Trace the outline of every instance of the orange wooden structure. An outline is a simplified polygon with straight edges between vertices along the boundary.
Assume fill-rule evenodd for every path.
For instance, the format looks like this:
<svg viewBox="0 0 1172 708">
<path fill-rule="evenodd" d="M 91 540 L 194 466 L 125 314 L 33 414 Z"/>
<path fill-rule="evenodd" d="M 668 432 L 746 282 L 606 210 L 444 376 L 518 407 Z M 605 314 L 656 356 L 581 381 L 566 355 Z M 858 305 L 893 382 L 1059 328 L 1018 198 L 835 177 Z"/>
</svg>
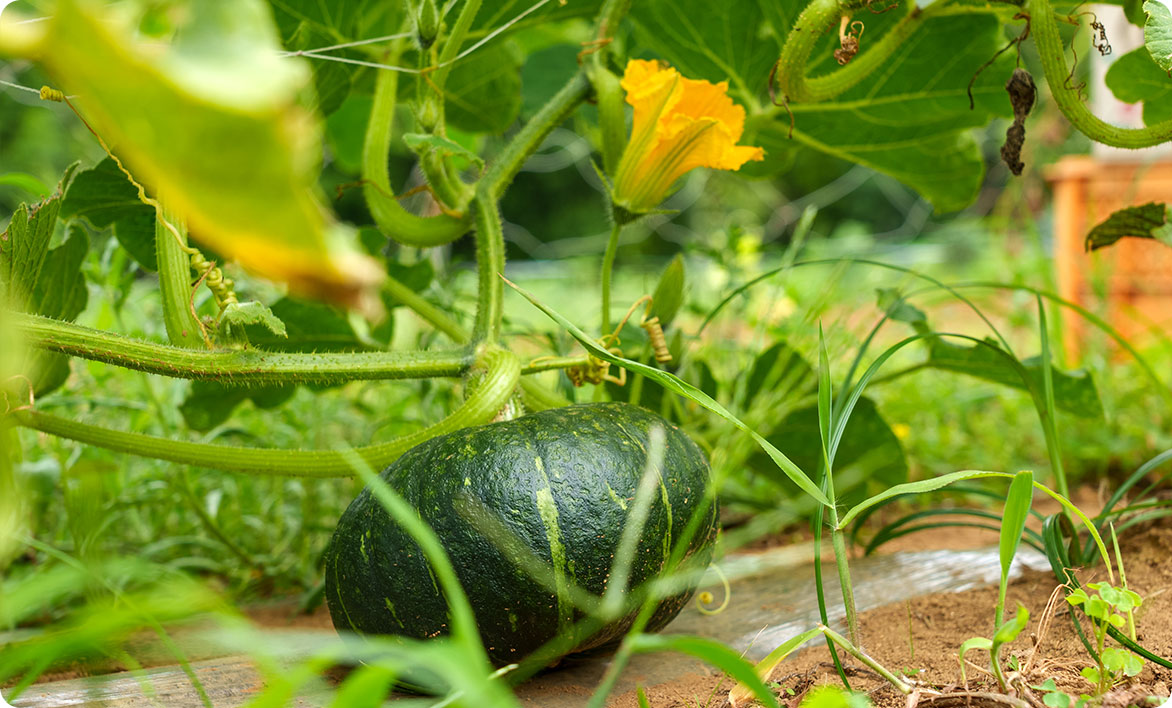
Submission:
<svg viewBox="0 0 1172 708">
<path fill-rule="evenodd" d="M 1083 248 L 1087 232 L 1116 210 L 1150 202 L 1172 202 L 1172 161 L 1106 161 L 1087 156 L 1068 156 L 1047 170 L 1046 177 L 1053 187 L 1054 243 L 1059 295 L 1102 316 L 1125 337 L 1137 344 L 1160 333 L 1172 334 L 1172 248 L 1150 240 L 1125 238 L 1108 248 L 1089 253 Z M 1064 343 L 1068 360 L 1073 363 L 1079 360 L 1089 325 L 1078 315 L 1064 314 Z"/>
</svg>

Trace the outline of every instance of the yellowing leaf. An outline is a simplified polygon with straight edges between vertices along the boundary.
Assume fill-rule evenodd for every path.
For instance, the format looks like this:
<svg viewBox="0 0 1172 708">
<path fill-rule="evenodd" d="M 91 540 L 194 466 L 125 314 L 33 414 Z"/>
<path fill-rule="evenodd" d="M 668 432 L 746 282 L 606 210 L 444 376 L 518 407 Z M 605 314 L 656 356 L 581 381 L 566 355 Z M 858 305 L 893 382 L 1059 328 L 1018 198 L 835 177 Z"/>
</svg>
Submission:
<svg viewBox="0 0 1172 708">
<path fill-rule="evenodd" d="M 144 40 L 135 31 L 137 19 L 120 6 L 94 0 L 61 0 L 38 40 L 23 52 L 40 62 L 75 99 L 73 104 L 142 182 L 162 196 L 170 208 L 187 218 L 193 237 L 260 276 L 288 283 L 295 291 L 351 305 L 358 304 L 382 275 L 375 263 L 349 246 L 347 236 L 316 198 L 314 173 L 319 159 L 320 127 L 315 116 L 298 105 L 297 100 L 311 74 L 300 61 L 278 56 L 279 45 L 268 9 L 257 0 L 205 0 L 172 5 L 168 17 L 175 29 L 170 41 Z"/>
</svg>

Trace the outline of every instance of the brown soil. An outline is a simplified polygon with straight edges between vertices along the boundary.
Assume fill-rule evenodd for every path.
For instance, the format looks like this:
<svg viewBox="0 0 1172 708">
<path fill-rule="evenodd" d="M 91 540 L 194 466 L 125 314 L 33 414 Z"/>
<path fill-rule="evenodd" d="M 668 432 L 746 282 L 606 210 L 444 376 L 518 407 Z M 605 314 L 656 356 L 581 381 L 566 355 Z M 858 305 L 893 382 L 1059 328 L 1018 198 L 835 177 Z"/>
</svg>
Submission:
<svg viewBox="0 0 1172 708">
<path fill-rule="evenodd" d="M 984 588 L 960 593 L 939 593 L 862 614 L 860 624 L 866 652 L 886 668 L 913 678 L 922 689 L 917 701 L 922 706 L 965 705 L 965 700 L 956 696 L 951 704 L 930 694 L 964 691 L 957 656 L 959 645 L 968 638 L 992 635 L 997 588 Z M 1078 671 L 1093 664 L 1073 628 L 1068 605 L 1059 598 L 1046 629 L 1039 632 L 1039 622 L 1057 585 L 1050 572 L 1029 571 L 1009 586 L 1006 616 L 1014 614 L 1018 602 L 1029 610 L 1031 621 L 1026 633 L 1003 650 L 1002 658 L 1016 661 L 1025 684 L 1035 686 L 1052 677 L 1060 689 L 1077 696 L 1091 689 Z M 1172 524 L 1132 531 L 1121 543 L 1128 585 L 1145 599 L 1136 615 L 1139 643 L 1161 657 L 1172 656 L 1172 570 Z M 813 686 L 839 682 L 824 643 L 781 663 L 770 679 L 784 705 L 795 706 Z M 723 677 L 696 677 L 695 681 L 647 693 L 653 708 L 727 707 L 731 681 Z M 1148 696 L 1168 697 L 1172 671 L 1149 662 L 1138 677 L 1115 688 L 1102 704 L 1116 708 L 1151 705 Z M 916 704 L 850 657 L 845 657 L 853 689 L 867 692 L 879 708 L 902 708 Z M 973 650 L 967 657 L 968 691 L 997 693 L 996 684 L 988 670 L 988 653 Z M 614 708 L 637 708 L 636 695 L 630 693 L 615 698 Z M 1036 708 L 1044 708 L 1036 691 L 1033 696 L 1020 695 Z M 973 698 L 971 705 L 992 708 L 993 699 Z M 1090 572 L 1078 574 L 1082 583 L 1103 579 Z M 1006 708 L 1010 703 L 996 702 Z"/>
</svg>

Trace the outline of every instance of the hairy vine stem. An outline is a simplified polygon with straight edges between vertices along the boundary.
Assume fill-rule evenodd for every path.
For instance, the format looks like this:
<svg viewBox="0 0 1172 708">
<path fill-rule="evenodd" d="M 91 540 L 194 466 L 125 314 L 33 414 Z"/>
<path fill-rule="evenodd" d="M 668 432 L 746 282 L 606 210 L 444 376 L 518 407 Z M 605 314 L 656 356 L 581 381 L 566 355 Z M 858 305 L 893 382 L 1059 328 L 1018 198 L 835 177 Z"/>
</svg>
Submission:
<svg viewBox="0 0 1172 708">
<path fill-rule="evenodd" d="M 482 188 L 477 190 L 472 206 L 476 229 L 478 276 L 478 303 L 473 338 L 477 342 L 495 343 L 499 339 L 503 313 L 503 284 L 498 276 L 503 275 L 505 263 L 505 252 L 501 218 L 495 197 L 486 189 Z"/>
<path fill-rule="evenodd" d="M 240 472 L 318 478 L 347 477 L 355 474 L 346 450 L 294 450 L 242 447 L 190 442 L 114 430 L 29 410 L 11 413 L 17 425 L 109 450 L 183 464 Z M 445 418 L 422 430 L 386 442 L 352 449 L 371 466 L 378 469 L 392 462 L 409 449 L 431 438 L 470 426 L 489 422 L 509 400 L 520 378 L 521 368 L 516 356 L 507 351 L 495 348 L 486 350 L 476 366 L 484 368 L 484 377 L 462 405 Z"/>
<path fill-rule="evenodd" d="M 620 235 L 623 227 L 616 219 L 612 226 L 603 258 L 601 276 L 601 332 L 605 334 L 611 331 L 610 307 L 611 303 L 611 283 L 614 264 Z"/>
<path fill-rule="evenodd" d="M 179 217 L 160 204 L 155 213 L 155 237 L 159 285 L 163 309 L 164 324 L 170 341 L 175 346 L 190 349 L 211 348 L 202 323 L 195 312 L 191 280 L 190 257 L 185 248 L 187 235 L 186 228 Z"/>
<path fill-rule="evenodd" d="M 817 102 L 831 100 L 857 85 L 879 68 L 928 17 L 948 4 L 948 0 L 939 0 L 924 10 L 915 7 L 877 41 L 844 66 L 826 75 L 811 79 L 806 76 L 807 67 L 812 50 L 819 39 L 831 28 L 836 27 L 845 14 L 868 7 L 870 3 L 866 0 L 813 0 L 802 12 L 787 37 L 778 61 L 775 79 L 778 91 L 787 102 Z"/>
<path fill-rule="evenodd" d="M 1144 128 L 1130 129 L 1118 127 L 1105 122 L 1093 114 L 1080 98 L 1076 89 L 1067 86 L 1068 69 L 1065 59 L 1065 49 L 1060 36 L 1056 19 L 1049 0 L 1026 0 L 1025 6 L 1030 17 L 1031 32 L 1040 57 L 1044 74 L 1056 104 L 1075 128 L 1093 140 L 1110 146 L 1132 149 L 1139 149 L 1156 145 L 1172 140 L 1172 118 Z"/>
<path fill-rule="evenodd" d="M 466 349 L 420 352 L 362 352 L 328 353 L 275 352 L 252 349 L 229 351 L 190 350 L 141 340 L 36 315 L 9 311 L 4 314 L 28 344 L 49 351 L 172 378 L 213 381 L 242 386 L 308 383 L 332 384 L 358 380 L 391 380 L 456 377 L 466 374 L 473 363 L 473 355 Z M 529 374 L 578 366 L 586 361 L 586 356 L 545 359 L 524 367 L 522 373 Z M 470 341 L 468 334 L 457 328 L 458 342 Z"/>
<path fill-rule="evenodd" d="M 227 384 L 250 385 L 293 383 L 338 383 L 353 380 L 379 380 L 460 376 L 472 365 L 472 356 L 467 349 L 431 352 L 382 352 L 321 353 L 275 352 L 252 349 L 211 351 L 187 349 L 135 339 L 117 334 L 30 314 L 7 312 L 6 316 L 29 344 L 43 349 L 135 370 L 176 378 L 216 381 Z"/>
<path fill-rule="evenodd" d="M 453 242 L 469 230 L 468 222 L 443 214 L 431 217 L 421 217 L 407 211 L 395 198 L 391 187 L 387 161 L 393 134 L 399 71 L 379 71 L 376 76 L 374 97 L 363 147 L 362 176 L 365 183 L 364 196 L 375 222 L 383 233 L 397 242 L 416 247 L 433 247 Z M 403 42 L 396 40 L 392 44 L 387 57 L 387 62 L 397 62 L 403 50 Z"/>
</svg>

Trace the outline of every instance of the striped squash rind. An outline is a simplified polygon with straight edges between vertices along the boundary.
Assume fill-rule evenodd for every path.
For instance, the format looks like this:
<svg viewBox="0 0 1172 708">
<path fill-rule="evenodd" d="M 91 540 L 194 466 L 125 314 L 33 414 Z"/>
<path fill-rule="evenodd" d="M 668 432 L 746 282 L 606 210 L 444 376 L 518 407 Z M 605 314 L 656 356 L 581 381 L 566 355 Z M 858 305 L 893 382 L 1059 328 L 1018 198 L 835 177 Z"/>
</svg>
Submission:
<svg viewBox="0 0 1172 708">
<path fill-rule="evenodd" d="M 469 597 L 488 655 L 498 666 L 522 660 L 581 617 L 564 592 L 554 592 L 533 579 L 455 509 L 458 496 L 467 494 L 496 516 L 533 554 L 551 566 L 554 586 L 562 589 L 570 582 L 598 596 L 605 591 L 622 530 L 646 462 L 646 447 L 651 426 L 661 425 L 667 433 L 662 480 L 630 570 L 630 588 L 659 575 L 670 552 L 694 512 L 703 520 L 685 552 L 689 567 L 702 568 L 710 561 L 717 525 L 717 508 L 710 490 L 710 473 L 704 454 L 682 430 L 644 409 L 619 402 L 570 406 L 458 431 L 416 446 L 381 473 L 381 478 L 404 497 L 437 532 Z M 342 517 L 324 556 L 325 594 L 333 621 L 338 630 L 426 638 L 448 634 L 448 607 L 419 548 L 366 489 L 353 501 Z M 632 624 L 634 612 L 565 647 L 564 654 L 614 643 Z M 694 591 L 694 586 L 660 603 L 647 629 L 659 630 L 678 614 Z"/>
</svg>

